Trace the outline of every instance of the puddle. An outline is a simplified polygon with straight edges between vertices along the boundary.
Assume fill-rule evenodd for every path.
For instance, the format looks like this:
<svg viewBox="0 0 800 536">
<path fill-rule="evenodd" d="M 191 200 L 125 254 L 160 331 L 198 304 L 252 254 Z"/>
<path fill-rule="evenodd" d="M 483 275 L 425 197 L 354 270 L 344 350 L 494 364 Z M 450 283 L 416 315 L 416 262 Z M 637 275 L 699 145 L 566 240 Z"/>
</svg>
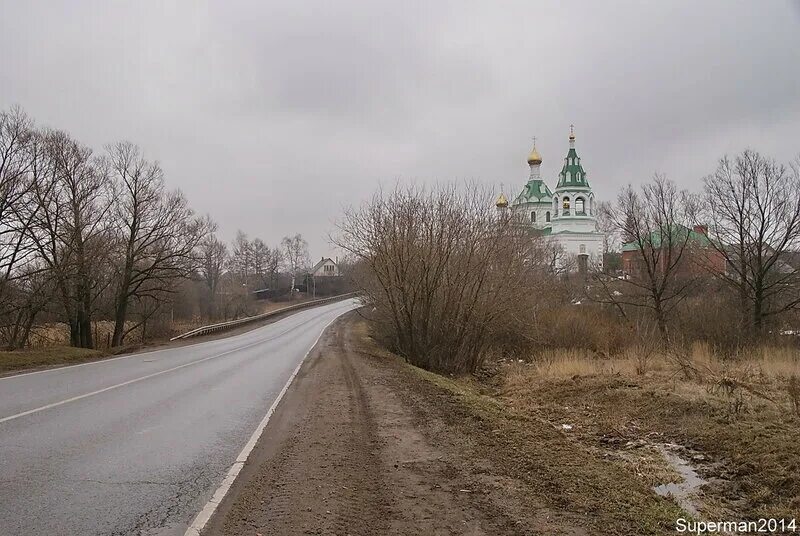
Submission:
<svg viewBox="0 0 800 536">
<path fill-rule="evenodd" d="M 680 474 L 683 479 L 681 483 L 667 483 L 656 486 L 652 489 L 659 495 L 665 497 L 670 497 L 682 508 L 694 517 L 699 517 L 696 499 L 694 492 L 708 482 L 699 476 L 690 462 L 677 455 L 669 446 L 657 445 L 657 449 L 668 463 L 670 467 Z"/>
</svg>

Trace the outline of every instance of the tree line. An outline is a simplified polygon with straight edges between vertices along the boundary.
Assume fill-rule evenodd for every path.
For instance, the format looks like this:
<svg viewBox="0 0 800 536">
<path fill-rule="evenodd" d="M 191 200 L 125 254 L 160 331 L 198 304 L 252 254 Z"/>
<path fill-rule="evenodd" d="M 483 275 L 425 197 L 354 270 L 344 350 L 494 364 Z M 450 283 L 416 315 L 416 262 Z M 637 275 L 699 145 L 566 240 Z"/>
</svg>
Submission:
<svg viewBox="0 0 800 536">
<path fill-rule="evenodd" d="M 209 215 L 197 215 L 181 192 L 167 187 L 163 171 L 158 162 L 146 159 L 139 147 L 129 142 L 112 143 L 99 154 L 61 130 L 40 127 L 18 107 L 0 113 L 0 338 L 7 349 L 25 346 L 36 323 L 44 316 L 68 326 L 70 345 L 92 349 L 96 344 L 92 327 L 97 318 L 113 322 L 112 346 L 122 345 L 130 332 L 139 329 L 192 284 L 202 285 L 203 317 L 218 318 L 217 299 L 221 282 L 232 278 L 245 290 L 258 286 L 274 286 L 288 262 L 292 277 L 308 264 L 307 245 L 300 235 L 285 238 L 281 246 L 269 247 L 261 239 L 250 240 L 240 231 L 231 249 L 214 235 L 218 227 Z"/>
<path fill-rule="evenodd" d="M 661 339 L 666 342 L 683 334 L 670 329 L 672 325 L 684 326 L 691 314 L 684 305 L 688 301 L 696 312 L 708 302 L 717 309 L 716 320 L 725 324 L 728 343 L 735 346 L 759 341 L 770 334 L 791 327 L 796 320 L 793 314 L 800 303 L 800 158 L 786 166 L 753 150 L 746 150 L 732 158 L 723 157 L 714 172 L 705 177 L 699 192 L 680 191 L 675 183 L 660 174 L 637 189 L 630 185 L 621 190 L 615 204 L 606 205 L 604 215 L 608 230 L 625 243 L 636 268 L 621 279 L 606 273 L 595 274 L 594 297 L 602 302 L 613 303 L 624 316 L 632 309 L 645 309 L 653 319 Z"/>
<path fill-rule="evenodd" d="M 475 186 L 441 186 L 431 189 L 398 187 L 344 213 L 335 242 L 359 260 L 355 280 L 369 306 L 363 310 L 372 323 L 374 334 L 393 350 L 420 367 L 451 373 L 474 372 L 493 353 L 515 356 L 529 355 L 545 348 L 581 348 L 607 355 L 629 348 L 682 347 L 701 341 L 723 353 L 737 352 L 748 345 L 777 341 L 781 333 L 798 331 L 800 296 L 800 162 L 784 165 L 749 149 L 732 158 L 721 158 L 715 171 L 704 178 L 701 192 L 687 192 L 660 174 L 638 187 L 624 186 L 614 202 L 600 204 L 598 227 L 605 235 L 603 265 L 579 274 L 577 266 L 553 240 L 513 216 L 493 209 L 490 192 Z"/>
</svg>

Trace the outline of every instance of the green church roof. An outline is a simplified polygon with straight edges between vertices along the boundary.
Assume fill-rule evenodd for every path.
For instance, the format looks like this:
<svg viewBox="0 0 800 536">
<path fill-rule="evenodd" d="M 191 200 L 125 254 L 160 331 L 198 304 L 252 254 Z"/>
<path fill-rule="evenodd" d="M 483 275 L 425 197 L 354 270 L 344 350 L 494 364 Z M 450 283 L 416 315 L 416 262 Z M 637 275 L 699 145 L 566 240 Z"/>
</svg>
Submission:
<svg viewBox="0 0 800 536">
<path fill-rule="evenodd" d="M 582 167 L 580 160 L 574 147 L 570 147 L 563 167 L 559 175 L 557 189 L 566 188 L 590 188 L 588 181 L 586 178 L 586 173 Z"/>
<path fill-rule="evenodd" d="M 532 202 L 550 202 L 553 194 L 549 188 L 542 179 L 532 179 L 527 182 L 522 191 L 517 197 L 514 202 L 514 204 L 518 204 Z"/>
<path fill-rule="evenodd" d="M 685 240 L 702 247 L 710 245 L 710 240 L 706 234 L 679 224 L 676 224 L 672 229 L 673 242 L 678 245 Z M 648 246 L 652 244 L 652 248 L 661 248 L 662 236 L 660 230 L 654 230 L 651 234 L 648 240 Z M 628 242 L 623 244 L 622 251 L 635 251 L 639 249 L 638 242 Z"/>
</svg>

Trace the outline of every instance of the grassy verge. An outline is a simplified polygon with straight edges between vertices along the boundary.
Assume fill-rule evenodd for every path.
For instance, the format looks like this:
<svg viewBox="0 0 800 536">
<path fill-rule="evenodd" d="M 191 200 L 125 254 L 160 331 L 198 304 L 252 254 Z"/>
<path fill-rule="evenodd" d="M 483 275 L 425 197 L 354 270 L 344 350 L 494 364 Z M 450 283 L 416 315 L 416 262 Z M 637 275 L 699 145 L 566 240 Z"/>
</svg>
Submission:
<svg viewBox="0 0 800 536">
<path fill-rule="evenodd" d="M 109 355 L 105 352 L 94 350 L 61 346 L 56 346 L 30 350 L 19 350 L 11 352 L 6 351 L 0 352 L 0 373 L 9 372 L 26 369 L 31 369 L 58 365 L 73 364 L 94 360 Z"/>
<path fill-rule="evenodd" d="M 604 456 L 580 440 L 573 432 L 563 430 L 559 422 L 550 422 L 539 414 L 509 404 L 492 385 L 471 377 L 455 378 L 438 375 L 403 363 L 402 367 L 408 375 L 406 386 L 422 396 L 413 400 L 423 420 L 441 418 L 447 423 L 446 433 L 459 445 L 459 451 L 474 461 L 476 472 L 489 471 L 496 477 L 519 483 L 512 486 L 522 495 L 525 511 L 543 510 L 546 516 L 563 519 L 564 526 L 583 527 L 578 533 L 623 535 L 674 534 L 675 519 L 686 514 L 671 501 L 656 495 L 647 480 L 639 477 L 624 460 Z M 369 339 L 367 349 L 369 354 L 400 363 L 400 358 L 385 351 Z M 482 459 L 490 462 L 491 469 L 486 469 Z"/>
<path fill-rule="evenodd" d="M 613 534 L 663 534 L 671 532 L 675 521 L 683 513 L 675 504 L 654 494 L 646 481 L 637 477 L 623 462 L 598 455 L 557 424 L 542 419 L 535 414 L 515 409 L 499 398 L 486 393 L 484 387 L 471 379 L 451 379 L 414 368 L 416 374 L 450 395 L 463 407 L 466 418 L 479 422 L 484 433 L 478 438 L 476 456 L 486 456 L 489 452 L 493 462 L 507 474 L 524 482 L 535 499 L 555 511 L 565 512 L 582 520 L 592 533 Z"/>
<path fill-rule="evenodd" d="M 491 386 L 493 395 L 517 412 L 554 422 L 571 423 L 576 439 L 587 448 L 611 455 L 623 454 L 632 470 L 650 485 L 663 481 L 664 475 L 650 469 L 646 462 L 658 457 L 649 447 L 659 444 L 674 443 L 686 448 L 693 456 L 698 471 L 709 483 L 702 488 L 698 502 L 701 516 L 709 518 L 747 519 L 796 517 L 800 511 L 800 418 L 795 412 L 791 386 L 800 368 L 797 356 L 762 353 L 724 362 L 698 355 L 679 364 L 659 356 L 644 365 L 635 359 L 601 359 L 564 354 L 551 356 L 533 363 L 514 363 L 501 367 Z"/>
<path fill-rule="evenodd" d="M 573 352 L 552 351 L 530 362 L 503 362 L 479 377 L 448 378 L 404 364 L 409 373 L 440 393 L 439 403 L 450 422 L 465 424 L 464 447 L 475 459 L 488 459 L 505 474 L 522 481 L 533 500 L 574 519 L 579 515 L 591 534 L 673 534 L 677 517 L 715 519 L 795 518 L 800 512 L 800 416 L 798 412 L 800 357 L 793 351 L 765 349 L 724 362 L 702 352 L 678 359 L 668 356 L 605 358 Z M 684 481 L 664 455 L 664 447 L 675 448 L 707 482 L 689 496 L 696 514 L 690 515 L 670 498 L 658 497 L 653 486 Z"/>
</svg>

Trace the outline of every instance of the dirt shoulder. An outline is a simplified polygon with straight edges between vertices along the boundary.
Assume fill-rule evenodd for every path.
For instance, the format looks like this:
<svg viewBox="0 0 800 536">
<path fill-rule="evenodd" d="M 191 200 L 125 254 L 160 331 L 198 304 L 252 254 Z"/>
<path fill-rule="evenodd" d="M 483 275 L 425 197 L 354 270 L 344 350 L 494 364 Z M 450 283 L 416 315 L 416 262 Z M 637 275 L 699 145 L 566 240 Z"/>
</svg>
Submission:
<svg viewBox="0 0 800 536">
<path fill-rule="evenodd" d="M 544 422 L 524 418 L 460 382 L 421 372 L 375 346 L 368 336 L 364 323 L 355 311 L 332 325 L 313 351 L 267 427 L 251 457 L 204 534 L 222 535 L 315 534 L 668 534 L 679 512 L 672 502 L 658 497 L 614 462 L 598 459 L 565 433 Z"/>
</svg>

